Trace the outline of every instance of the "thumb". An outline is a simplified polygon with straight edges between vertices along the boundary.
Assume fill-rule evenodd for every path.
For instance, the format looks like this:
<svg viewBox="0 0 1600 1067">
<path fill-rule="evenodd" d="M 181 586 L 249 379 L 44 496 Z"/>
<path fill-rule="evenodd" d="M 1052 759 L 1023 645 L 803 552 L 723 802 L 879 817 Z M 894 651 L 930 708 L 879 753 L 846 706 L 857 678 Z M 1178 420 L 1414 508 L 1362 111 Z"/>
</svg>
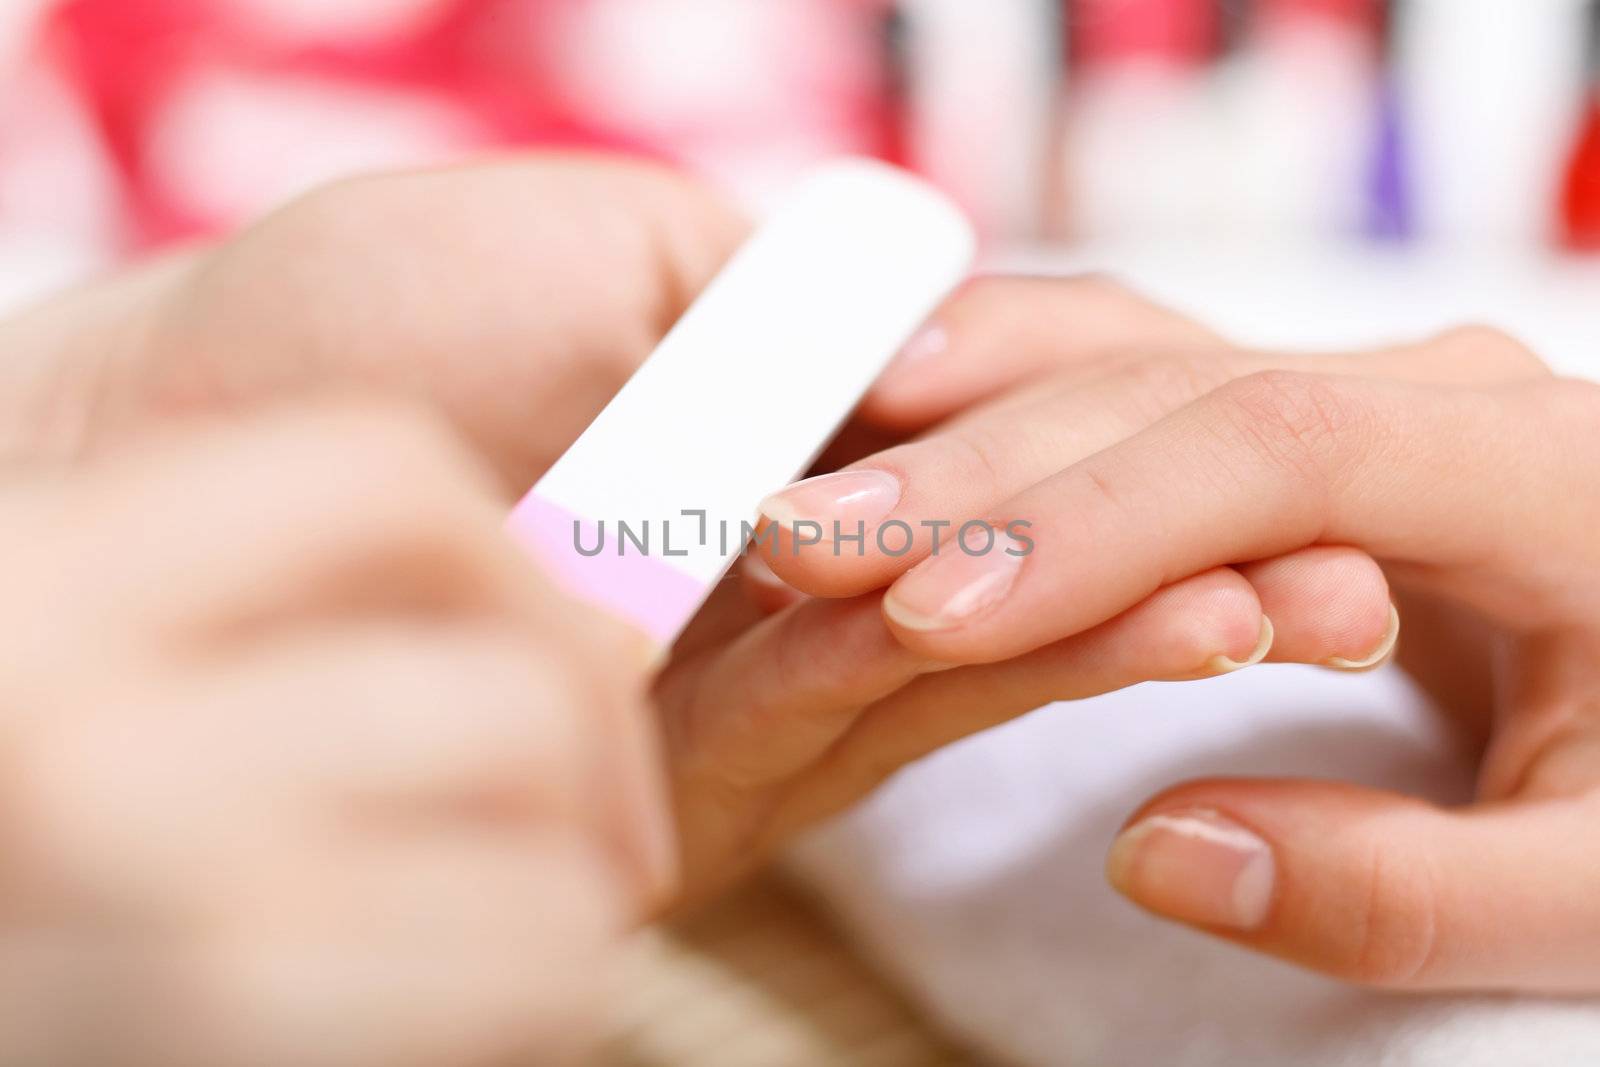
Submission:
<svg viewBox="0 0 1600 1067">
<path fill-rule="evenodd" d="M 1108 877 L 1119 891 L 1147 910 L 1342 979 L 1405 989 L 1510 988 L 1571 992 L 1600 988 L 1600 798 L 1586 797 L 1485 805 L 1453 812 L 1396 794 L 1343 784 L 1304 780 L 1216 780 L 1184 784 L 1150 801 L 1117 837 L 1108 859 Z"/>
</svg>

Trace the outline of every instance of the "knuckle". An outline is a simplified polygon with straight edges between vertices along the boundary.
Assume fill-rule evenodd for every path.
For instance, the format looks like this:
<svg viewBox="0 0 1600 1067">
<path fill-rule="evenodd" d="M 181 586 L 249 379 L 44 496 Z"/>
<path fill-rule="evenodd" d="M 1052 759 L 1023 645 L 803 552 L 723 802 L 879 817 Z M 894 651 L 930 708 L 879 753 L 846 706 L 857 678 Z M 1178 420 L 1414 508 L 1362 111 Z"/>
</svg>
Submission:
<svg viewBox="0 0 1600 1067">
<path fill-rule="evenodd" d="M 1361 429 L 1365 419 L 1364 407 L 1346 387 L 1332 379 L 1302 372 L 1274 369 L 1259 371 L 1231 381 L 1214 394 L 1230 427 L 1264 456 L 1300 478 L 1326 475 L 1330 454 Z"/>
<path fill-rule="evenodd" d="M 1481 323 L 1474 323 L 1454 327 L 1436 336 L 1432 344 L 1449 352 L 1459 352 L 1462 357 L 1485 361 L 1515 376 L 1548 377 L 1553 373 L 1548 365 L 1529 347 L 1501 328 Z"/>
</svg>

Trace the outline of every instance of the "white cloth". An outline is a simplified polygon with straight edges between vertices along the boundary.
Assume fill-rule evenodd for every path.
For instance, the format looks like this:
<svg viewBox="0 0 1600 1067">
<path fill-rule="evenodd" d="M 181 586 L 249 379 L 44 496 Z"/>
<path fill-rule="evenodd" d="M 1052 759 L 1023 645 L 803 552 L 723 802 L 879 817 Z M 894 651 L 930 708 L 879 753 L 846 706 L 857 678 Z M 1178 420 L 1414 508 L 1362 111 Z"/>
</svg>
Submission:
<svg viewBox="0 0 1600 1067">
<path fill-rule="evenodd" d="M 1341 676 L 1294 666 L 1268 666 L 1204 683 L 1146 685 L 1089 701 L 1056 705 L 945 750 L 902 773 L 858 811 L 806 839 L 793 857 L 796 869 L 823 891 L 848 929 L 917 1002 L 977 1051 L 1002 1063 L 1080 1067 L 1508 1067 L 1590 1067 L 1600 1063 L 1600 1001 L 1501 997 L 1405 996 L 1356 990 L 1151 918 L 1118 897 L 1102 880 L 1103 856 L 1121 821 L 1150 793 L 1180 780 L 1216 774 L 1330 776 L 1453 802 L 1470 794 L 1470 769 L 1403 674 L 1392 669 L 1365 676 Z"/>
</svg>

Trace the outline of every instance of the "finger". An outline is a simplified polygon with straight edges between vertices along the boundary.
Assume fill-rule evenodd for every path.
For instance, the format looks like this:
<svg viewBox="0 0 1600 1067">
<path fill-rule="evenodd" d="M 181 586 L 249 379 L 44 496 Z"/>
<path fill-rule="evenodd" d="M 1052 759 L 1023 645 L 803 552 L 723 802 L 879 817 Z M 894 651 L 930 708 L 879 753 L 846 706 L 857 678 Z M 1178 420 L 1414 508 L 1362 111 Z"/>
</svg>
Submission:
<svg viewBox="0 0 1600 1067">
<path fill-rule="evenodd" d="M 973 280 L 948 299 L 906 348 L 867 397 L 860 414 L 869 422 L 903 430 L 922 429 L 982 401 L 1014 390 L 1023 383 L 1062 368 L 1083 368 L 1108 358 L 1130 360 L 1156 355 L 1202 360 L 1225 353 L 1230 346 L 1207 328 L 1100 275 L 1067 277 L 990 277 Z M 1367 372 L 1436 383 L 1480 384 L 1549 375 L 1549 369 L 1524 345 L 1494 327 L 1477 325 L 1454 328 L 1424 342 L 1356 354 L 1264 352 L 1253 353 L 1270 365 L 1297 360 L 1313 371 L 1350 374 L 1352 361 L 1368 363 Z"/>
<path fill-rule="evenodd" d="M 1511 988 L 1568 992 L 1600 988 L 1594 931 L 1600 928 L 1600 877 L 1589 854 L 1573 844 L 1589 839 L 1597 812 L 1594 798 L 1493 806 L 1453 813 L 1395 794 L 1328 782 L 1222 780 L 1181 785 L 1147 804 L 1118 838 L 1108 861 L 1108 876 L 1123 893 L 1148 910 L 1347 980 L 1408 989 Z"/>
<path fill-rule="evenodd" d="M 1264 661 L 1295 662 L 1351 669 L 1341 651 L 1372 649 L 1385 641 L 1392 610 L 1381 571 L 1366 555 L 1352 550 L 1315 548 L 1245 568 L 1220 568 L 1177 582 L 1100 626 L 1006 662 L 950 670 L 918 678 L 860 713 L 847 732 L 793 790 L 776 824 L 779 834 L 839 810 L 880 783 L 893 770 L 964 737 L 1056 701 L 1082 699 L 1151 680 L 1182 681 L 1226 675 Z"/>
<path fill-rule="evenodd" d="M 1220 338 L 1198 324 L 1153 303 L 1101 275 L 1069 277 L 988 277 L 971 281 L 944 303 L 875 386 L 862 406 L 861 416 L 871 422 L 903 429 L 922 428 L 1042 373 L 1119 352 L 1184 351 L 1224 347 Z"/>
<path fill-rule="evenodd" d="M 553 602 L 544 584 L 500 531 L 501 515 L 485 472 L 441 425 L 410 412 L 350 407 L 308 410 L 178 433 L 128 459 L 100 464 L 73 491 L 61 516 L 62 536 L 85 566 L 65 579 L 80 582 L 83 600 L 143 614 L 146 625 L 192 632 L 261 623 L 283 613 L 372 611 L 429 612 L 515 610 L 536 616 Z"/>
<path fill-rule="evenodd" d="M 100 437 L 109 441 L 126 423 L 168 422 L 177 415 L 341 391 L 371 392 L 439 410 L 498 474 L 504 498 L 519 496 L 580 433 L 741 241 L 747 225 L 734 209 L 708 190 L 662 166 L 571 153 L 546 153 L 478 165 L 353 179 L 320 189 L 286 207 L 211 257 L 175 295 L 139 355 L 118 365 L 103 394 L 126 399 L 128 410 L 106 410 Z"/>
<path fill-rule="evenodd" d="M 667 716 L 666 731 L 677 776 L 710 778 L 746 790 L 776 783 L 815 758 L 848 728 L 858 710 L 934 666 L 905 651 L 885 626 L 875 597 L 852 600 L 805 600 L 758 623 L 728 646 L 670 666 L 656 690 Z"/>
<path fill-rule="evenodd" d="M 842 810 L 903 766 L 950 743 L 1055 701 L 1082 699 L 1154 679 L 1183 680 L 1228 674 L 1262 661 L 1272 645 L 1272 624 L 1264 617 L 1253 587 L 1232 569 L 1222 567 L 1175 584 L 1101 626 L 1005 663 L 950 669 L 917 677 L 847 717 L 846 731 L 795 780 L 768 824 L 772 842 L 814 821 Z"/>
<path fill-rule="evenodd" d="M 993 524 L 1031 523 L 1032 552 L 948 553 L 925 562 L 895 583 L 884 607 L 902 640 L 929 658 L 969 663 L 1005 658 L 1097 624 L 1184 575 L 1236 561 L 1268 558 L 1317 543 L 1352 544 L 1426 582 L 1449 584 L 1456 596 L 1487 612 L 1523 623 L 1537 610 L 1546 622 L 1582 617 L 1582 599 L 1600 592 L 1587 583 L 1553 582 L 1540 561 L 1529 560 L 1512 516 L 1566 498 L 1560 514 L 1545 514 L 1549 559 L 1592 560 L 1596 502 L 1573 498 L 1571 486 L 1587 484 L 1580 457 L 1595 454 L 1600 390 L 1578 383 L 1551 383 L 1492 392 L 1424 389 L 1408 385 L 1271 372 L 1233 382 L 1128 440 L 1072 466 L 987 513 Z"/>
<path fill-rule="evenodd" d="M 893 448 L 834 473 L 811 479 L 769 497 L 761 507 L 778 527 L 767 558 L 787 582 L 814 595 L 856 595 L 881 586 L 929 555 L 940 539 L 1000 501 L 1103 448 L 1107 448 L 1217 388 L 1248 374 L 1283 369 L 1454 386 L 1477 386 L 1549 381 L 1549 370 L 1529 350 L 1503 333 L 1484 327 L 1466 327 L 1411 345 L 1361 352 L 1310 355 L 1219 350 L 1177 355 L 1133 349 L 1105 359 L 1075 365 L 1068 371 L 974 409 L 924 439 Z"/>
<path fill-rule="evenodd" d="M 853 596 L 881 587 L 937 549 L 967 521 L 1081 458 L 1114 444 L 1225 382 L 1242 368 L 1237 361 L 1219 358 L 1199 362 L 1160 359 L 1125 362 L 1086 378 L 1065 378 L 1029 394 L 1027 400 L 975 411 L 932 436 L 888 450 L 844 470 L 800 482 L 762 501 L 761 511 L 775 529 L 763 527 L 763 550 L 772 569 L 791 585 L 815 596 Z"/>
<path fill-rule="evenodd" d="M 1362 551 L 1338 546 L 1316 546 L 1271 559 L 1239 565 L 1235 569 L 1253 586 L 1264 614 L 1274 622 L 1275 636 L 1268 661 L 1319 665 L 1346 671 L 1370 670 L 1388 661 L 1399 640 L 1399 615 L 1390 599 L 1387 581 L 1380 566 Z"/>
<path fill-rule="evenodd" d="M 1055 700 L 1078 699 L 1150 680 L 1184 680 L 1217 676 L 1267 660 L 1347 667 L 1343 653 L 1381 644 L 1392 611 L 1382 573 L 1366 555 L 1350 549 L 1318 548 L 1238 570 L 1222 568 L 1176 583 L 1100 627 L 1009 662 L 918 676 L 915 662 L 883 657 L 887 672 L 875 686 L 843 687 L 819 713 L 816 692 L 747 706 L 741 695 L 776 676 L 772 659 L 805 661 L 816 654 L 788 643 L 769 644 L 744 659 L 739 668 L 747 677 L 724 674 L 710 692 L 740 694 L 720 705 L 707 720 L 763 759 L 759 773 L 746 773 L 744 784 L 804 771 L 786 806 L 780 833 L 835 811 L 871 789 L 889 772 L 944 745 Z M 826 723 L 798 747 L 790 747 L 791 717 L 808 730 Z M 860 639 L 822 625 L 817 636 L 856 647 Z M 826 677 L 853 677 L 853 671 L 828 670 Z M 720 752 L 707 758 L 715 765 L 734 752 Z M 882 695 L 895 682 L 907 683 L 903 690 Z M 816 618 L 830 620 L 832 612 L 823 605 Z M 877 642 L 882 638 L 869 625 L 866 632 Z"/>
<path fill-rule="evenodd" d="M 752 627 L 727 648 L 670 665 L 656 691 L 669 751 L 685 884 L 697 898 L 747 870 L 767 854 L 757 843 L 762 822 L 793 774 L 816 759 L 848 729 L 863 708 L 931 667 L 911 655 L 890 636 L 875 598 L 802 601 Z"/>
<path fill-rule="evenodd" d="M 646 807 L 618 785 L 651 780 L 606 733 L 622 699 L 605 680 L 575 670 L 566 655 L 508 629 L 374 624 L 361 629 L 306 631 L 194 673 L 192 681 L 132 710 L 125 684 L 105 695 L 105 714 L 37 721 L 25 736 L 25 779 L 17 788 L 45 868 L 69 871 L 81 885 L 130 885 L 151 902 L 191 899 L 236 876 L 222 856 L 272 850 L 329 809 L 354 823 L 377 826 L 414 820 L 444 825 L 481 826 L 511 833 L 543 820 L 585 826 L 642 896 L 655 890 L 670 852 L 659 795 Z M 169 831 L 175 812 L 183 816 L 184 834 Z"/>
</svg>

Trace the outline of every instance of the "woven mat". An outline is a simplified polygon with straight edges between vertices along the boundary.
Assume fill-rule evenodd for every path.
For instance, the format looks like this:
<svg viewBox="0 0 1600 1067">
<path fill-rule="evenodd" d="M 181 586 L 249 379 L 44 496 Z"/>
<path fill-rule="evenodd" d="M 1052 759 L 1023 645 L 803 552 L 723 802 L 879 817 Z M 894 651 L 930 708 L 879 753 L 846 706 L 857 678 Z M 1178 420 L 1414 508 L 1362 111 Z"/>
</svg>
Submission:
<svg viewBox="0 0 1600 1067">
<path fill-rule="evenodd" d="M 946 1043 L 853 953 L 809 903 L 771 876 L 746 887 L 692 919 L 644 932 L 632 949 L 611 1021 L 611 1037 L 596 1062 L 605 1067 L 932 1067 L 975 1062 Z"/>
</svg>

